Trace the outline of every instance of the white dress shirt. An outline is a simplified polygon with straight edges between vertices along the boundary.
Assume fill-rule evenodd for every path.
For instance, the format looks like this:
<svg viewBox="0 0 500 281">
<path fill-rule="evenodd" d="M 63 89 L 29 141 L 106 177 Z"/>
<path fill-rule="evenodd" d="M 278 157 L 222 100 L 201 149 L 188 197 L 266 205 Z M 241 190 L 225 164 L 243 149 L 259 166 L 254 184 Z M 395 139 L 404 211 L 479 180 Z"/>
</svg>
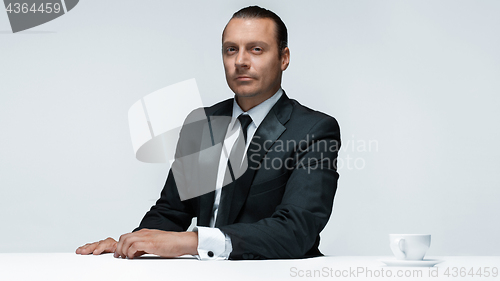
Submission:
<svg viewBox="0 0 500 281">
<path fill-rule="evenodd" d="M 258 105 L 245 112 L 240 107 L 234 98 L 233 105 L 232 117 L 225 136 L 223 149 L 220 157 L 215 194 L 215 198 L 212 210 L 212 214 L 210 222 L 210 227 L 196 227 L 192 230 L 198 232 L 198 255 L 195 256 L 201 260 L 223 260 L 227 259 L 232 251 L 232 246 L 230 237 L 226 235 L 219 229 L 214 227 L 216 220 L 220 201 L 223 182 L 228 160 L 229 154 L 238 137 L 241 128 L 240 123 L 235 121 L 242 114 L 247 114 L 253 119 L 247 129 L 247 140 L 251 140 L 260 125 L 271 109 L 283 94 L 281 87 L 274 95 Z M 251 141 L 247 141 L 245 149 L 245 154 L 251 142 Z"/>
</svg>

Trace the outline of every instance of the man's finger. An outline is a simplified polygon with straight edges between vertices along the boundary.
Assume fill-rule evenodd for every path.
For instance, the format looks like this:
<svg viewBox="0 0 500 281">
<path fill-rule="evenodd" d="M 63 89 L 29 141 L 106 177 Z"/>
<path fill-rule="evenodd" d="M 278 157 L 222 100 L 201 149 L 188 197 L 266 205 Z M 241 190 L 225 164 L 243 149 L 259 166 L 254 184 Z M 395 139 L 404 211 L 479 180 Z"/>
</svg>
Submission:
<svg viewBox="0 0 500 281">
<path fill-rule="evenodd" d="M 94 251 L 93 252 L 94 255 L 98 255 L 104 253 L 110 253 L 115 251 L 116 242 L 115 240 L 111 238 L 107 238 L 107 239 L 100 241 L 98 245 Z"/>
<path fill-rule="evenodd" d="M 132 235 L 127 237 L 124 242 L 122 248 L 122 256 L 125 258 L 130 257 L 128 254 L 128 252 L 131 246 L 135 243 L 142 242 L 143 240 L 143 239 L 142 235 L 138 234 L 140 235 Z"/>
<path fill-rule="evenodd" d="M 129 235 L 129 233 L 121 235 L 118 241 L 114 256 L 117 258 L 122 256 L 122 252 L 121 250 L 123 246 L 124 241 L 127 235 Z"/>
<path fill-rule="evenodd" d="M 93 242 L 92 244 L 88 244 L 84 245 L 81 249 L 81 254 L 85 254 L 84 255 L 88 254 L 92 252 L 95 246 L 95 245 Z"/>
<path fill-rule="evenodd" d="M 76 252 L 78 254 L 86 255 L 93 252 L 96 247 L 98 243 L 99 242 L 94 242 L 96 243 L 87 244 L 78 248 Z"/>
<path fill-rule="evenodd" d="M 83 245 L 79 247 L 78 247 L 76 251 L 77 251 L 77 253 L 88 246 L 90 244 L 86 243 L 88 244 Z"/>
<path fill-rule="evenodd" d="M 146 251 L 139 251 L 135 253 L 134 258 L 137 257 L 139 257 L 147 253 Z"/>
<path fill-rule="evenodd" d="M 107 246 L 108 246 L 104 240 L 103 240 L 99 242 L 97 246 L 93 251 L 93 255 L 98 255 L 102 253 L 106 250 Z"/>
<path fill-rule="evenodd" d="M 126 253 L 126 254 L 129 259 L 134 259 L 132 258 L 136 257 L 143 255 L 146 252 L 145 249 L 147 243 L 142 241 L 138 241 L 131 244 Z"/>
<path fill-rule="evenodd" d="M 125 234 L 121 236 L 117 246 L 116 253 L 123 258 L 127 258 L 127 251 L 131 244 L 141 239 L 142 234 L 138 233 L 128 233 L 130 234 Z"/>
</svg>

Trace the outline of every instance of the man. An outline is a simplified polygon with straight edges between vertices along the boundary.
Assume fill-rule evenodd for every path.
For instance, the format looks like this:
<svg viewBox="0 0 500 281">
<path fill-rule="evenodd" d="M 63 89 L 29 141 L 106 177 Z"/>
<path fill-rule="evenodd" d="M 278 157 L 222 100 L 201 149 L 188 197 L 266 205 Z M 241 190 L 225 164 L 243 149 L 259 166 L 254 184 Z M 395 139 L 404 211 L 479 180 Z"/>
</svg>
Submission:
<svg viewBox="0 0 500 281">
<path fill-rule="evenodd" d="M 204 109 L 208 119 L 219 116 L 231 117 L 227 133 L 236 120 L 240 121 L 238 127 L 244 134 L 248 164 L 248 168 L 236 179 L 222 188 L 188 200 L 181 200 L 171 168 L 160 198 L 142 220 L 140 226 L 131 233 L 122 235 L 118 242 L 111 238 L 82 246 L 75 250 L 77 254 L 97 254 L 115 252 L 115 257 L 132 258 L 148 253 L 166 257 L 174 257 L 186 254 L 196 255 L 201 259 L 250 259 L 299 258 L 319 256 L 319 233 L 325 226 L 331 214 L 338 177 L 335 164 L 340 143 L 340 130 L 334 118 L 300 105 L 297 101 L 289 99 L 281 88 L 282 73 L 289 65 L 290 53 L 287 44 L 287 30 L 280 18 L 272 12 L 253 5 L 235 13 L 224 29 L 222 37 L 222 53 L 227 83 L 235 94 L 234 98 Z M 219 171 L 231 170 L 231 164 L 221 156 Z M 198 218 L 198 227 L 192 232 L 185 232 L 194 216 Z M 212 139 L 223 139 L 224 135 L 211 131 Z M 218 172 L 217 179 L 225 177 L 224 172 Z M 182 129 L 180 139 L 185 135 Z"/>
</svg>

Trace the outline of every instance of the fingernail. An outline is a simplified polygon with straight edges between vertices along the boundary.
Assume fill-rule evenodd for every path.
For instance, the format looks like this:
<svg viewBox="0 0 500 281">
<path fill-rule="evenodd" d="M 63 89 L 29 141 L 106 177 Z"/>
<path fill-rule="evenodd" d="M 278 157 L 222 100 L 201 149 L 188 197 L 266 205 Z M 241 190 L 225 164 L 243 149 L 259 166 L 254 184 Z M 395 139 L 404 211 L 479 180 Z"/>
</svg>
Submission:
<svg viewBox="0 0 500 281">
<path fill-rule="evenodd" d="M 114 256 L 116 258 L 118 258 L 118 255 L 115 251 Z"/>
</svg>

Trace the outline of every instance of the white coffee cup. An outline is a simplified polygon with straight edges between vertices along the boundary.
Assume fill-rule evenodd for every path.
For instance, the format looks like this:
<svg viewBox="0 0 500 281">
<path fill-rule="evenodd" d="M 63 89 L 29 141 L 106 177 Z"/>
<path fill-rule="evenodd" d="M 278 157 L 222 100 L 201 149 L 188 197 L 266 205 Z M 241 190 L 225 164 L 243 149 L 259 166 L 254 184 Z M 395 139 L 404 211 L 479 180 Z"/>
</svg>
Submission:
<svg viewBox="0 0 500 281">
<path fill-rule="evenodd" d="M 391 250 L 398 260 L 421 260 L 425 257 L 426 252 L 430 246 L 431 239 L 431 235 L 425 234 L 389 234 L 390 246 Z"/>
</svg>

